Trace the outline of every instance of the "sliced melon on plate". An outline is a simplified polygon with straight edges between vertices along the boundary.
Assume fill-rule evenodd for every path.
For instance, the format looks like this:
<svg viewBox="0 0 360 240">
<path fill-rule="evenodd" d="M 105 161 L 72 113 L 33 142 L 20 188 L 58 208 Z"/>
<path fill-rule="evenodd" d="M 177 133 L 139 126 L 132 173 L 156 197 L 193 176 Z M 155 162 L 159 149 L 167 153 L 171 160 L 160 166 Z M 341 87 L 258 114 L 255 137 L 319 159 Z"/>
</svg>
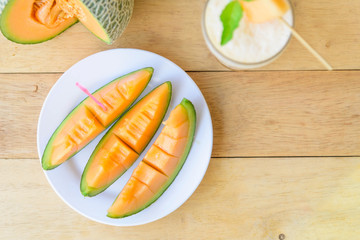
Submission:
<svg viewBox="0 0 360 240">
<path fill-rule="evenodd" d="M 109 213 L 114 212 L 121 213 L 123 217 L 136 213 L 135 211 L 145 205 L 146 205 L 146 201 L 154 196 L 154 193 L 150 190 L 148 186 L 137 179 L 133 177 L 131 177 L 125 186 L 122 192 L 118 197 L 109 210 L 108 216 L 116 216 Z"/>
<path fill-rule="evenodd" d="M 138 154 L 121 141 L 119 138 L 114 135 L 109 135 L 106 141 L 103 146 L 99 151 L 93 158 L 91 166 L 89 166 L 88 171 L 85 177 L 88 185 L 94 188 L 99 188 L 111 182 L 128 169 L 132 164 L 138 157 Z"/>
<path fill-rule="evenodd" d="M 140 154 L 146 146 L 160 124 L 168 106 L 170 98 L 169 96 L 170 92 L 170 84 L 164 84 L 156 90 L 157 94 L 153 94 L 148 96 L 148 100 L 147 104 L 138 104 L 130 113 L 130 111 L 117 123 L 117 127 L 113 131 L 114 133 L 133 149 Z"/>
<path fill-rule="evenodd" d="M 162 121 L 166 113 L 171 97 L 171 82 L 166 82 L 153 90 L 138 102 L 129 110 L 111 127 L 98 144 L 90 157 L 82 175 L 80 187 L 82 195 L 91 197 L 100 193 L 109 187 L 113 183 L 133 164 L 152 138 Z M 121 164 L 117 167 L 112 165 L 114 161 Z M 109 156 L 111 152 L 118 153 L 125 152 L 125 154 L 113 154 Z M 107 161 L 112 163 L 107 163 Z"/>
<path fill-rule="evenodd" d="M 107 107 L 105 110 L 98 106 L 94 100 L 88 97 L 72 110 L 55 131 L 48 142 L 42 157 L 42 165 L 45 170 L 49 170 L 57 167 L 79 151 L 84 147 L 107 127 L 117 119 L 132 104 L 145 88 L 150 80 L 153 72 L 153 68 L 144 68 L 128 74 L 114 80 L 98 90 L 93 94 L 99 101 L 104 103 Z M 119 88 L 126 88 L 128 85 L 130 89 L 127 98 L 123 97 L 118 91 Z"/>
<path fill-rule="evenodd" d="M 190 151 L 195 133 L 196 115 L 194 107 L 189 100 L 183 99 L 181 103 L 171 112 L 169 119 L 165 122 L 165 126 L 156 140 L 147 153 L 142 161 L 135 169 L 131 177 L 112 205 L 108 210 L 108 216 L 114 218 L 121 218 L 132 215 L 146 208 L 159 198 L 170 185 L 178 174 L 184 163 Z M 165 135 L 164 132 L 174 132 L 176 131 L 183 132 L 175 135 L 182 135 L 186 137 L 175 140 L 166 148 L 166 152 L 162 149 L 158 147 L 159 143 L 167 143 L 162 140 Z M 187 126 L 186 131 L 182 126 Z M 166 128 L 174 128 L 170 131 Z"/>
</svg>

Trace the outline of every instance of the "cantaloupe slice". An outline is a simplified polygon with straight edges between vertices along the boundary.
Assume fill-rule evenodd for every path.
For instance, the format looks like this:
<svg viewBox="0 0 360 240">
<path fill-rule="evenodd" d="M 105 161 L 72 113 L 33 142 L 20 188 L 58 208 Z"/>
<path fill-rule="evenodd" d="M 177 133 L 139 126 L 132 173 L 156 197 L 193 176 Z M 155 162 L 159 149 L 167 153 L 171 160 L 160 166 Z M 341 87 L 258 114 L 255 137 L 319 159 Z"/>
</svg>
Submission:
<svg viewBox="0 0 360 240">
<path fill-rule="evenodd" d="M 162 173 L 158 171 L 143 161 L 142 160 L 134 171 L 132 176 L 141 182 L 148 186 L 151 192 L 155 193 L 161 189 L 161 188 L 165 183 L 168 179 L 168 177 Z"/>
<path fill-rule="evenodd" d="M 86 166 L 82 175 L 80 187 L 81 191 L 84 196 L 94 196 L 100 193 L 106 189 L 122 175 L 136 160 L 139 155 L 150 141 L 161 123 L 166 113 L 171 97 L 171 83 L 167 82 L 160 85 L 134 105 L 128 112 L 121 117 L 105 135 L 97 145 Z M 114 165 L 113 162 L 121 163 L 118 166 Z"/>
<path fill-rule="evenodd" d="M 149 150 L 146 155 L 146 157 L 142 160 L 146 163 L 151 166 L 155 169 L 167 176 L 171 176 L 173 172 L 178 164 L 179 160 L 179 157 L 172 156 L 161 149 L 154 144 Z"/>
<path fill-rule="evenodd" d="M 195 108 L 189 100 L 183 99 L 181 103 L 171 112 L 169 119 L 165 122 L 165 126 L 156 140 L 147 153 L 142 161 L 135 169 L 130 179 L 125 186 L 112 205 L 108 210 L 108 216 L 114 218 L 121 218 L 132 215 L 142 210 L 150 205 L 160 197 L 173 181 L 182 167 L 189 153 L 195 132 L 196 118 Z M 165 132 L 177 132 L 182 132 L 175 134 L 181 136 L 187 136 L 173 141 L 179 143 L 171 143 L 172 148 L 169 148 L 167 153 L 157 146 L 163 137 L 166 136 Z M 187 130 L 182 126 L 188 126 Z M 186 139 L 185 144 L 183 143 L 183 139 Z"/>
<path fill-rule="evenodd" d="M 0 0 L 0 12 L 5 5 L 0 18 L 0 28 L 5 37 L 15 42 L 28 44 L 29 43 L 39 43 L 50 39 L 56 36 L 65 30 L 73 24 L 79 19 L 89 30 L 99 38 L 110 45 L 116 38 L 120 36 L 130 20 L 133 8 L 134 0 L 8 0 Z"/>
<path fill-rule="evenodd" d="M 134 209 L 138 209 L 145 205 L 146 203 L 145 201 L 153 196 L 153 192 L 151 192 L 149 188 L 143 183 L 133 177 L 131 177 L 125 186 L 123 190 L 123 194 L 119 195 L 117 199 L 113 204 L 112 208 L 115 209 L 120 209 L 124 213 L 130 213 L 134 212 Z"/>
<path fill-rule="evenodd" d="M 138 157 L 138 154 L 135 152 L 119 139 L 119 138 L 112 134 L 109 137 L 100 151 L 99 149 L 99 154 L 95 154 L 92 164 L 88 169 L 88 173 L 85 177 L 88 185 L 94 188 L 99 188 L 111 182 L 128 169 L 132 164 Z"/>
<path fill-rule="evenodd" d="M 98 100 L 104 102 L 107 107 L 106 111 L 100 107 L 89 97 L 80 103 L 63 121 L 55 131 L 47 144 L 42 157 L 42 165 L 45 170 L 49 170 L 57 167 L 79 151 L 84 147 L 122 114 L 136 99 L 146 87 L 151 78 L 153 72 L 153 68 L 144 68 L 116 79 L 98 90 L 93 94 Z M 120 89 L 130 87 L 126 98 L 120 93 Z"/>
<path fill-rule="evenodd" d="M 171 86 L 169 82 L 167 84 L 163 84 L 152 93 L 146 97 L 147 102 L 142 103 L 144 104 L 138 104 L 130 111 L 116 124 L 116 128 L 113 129 L 113 133 L 116 135 L 138 153 L 140 154 L 146 146 L 160 124 L 168 106 L 170 98 Z"/>
<path fill-rule="evenodd" d="M 189 122 L 187 121 L 176 127 L 165 127 L 162 132 L 166 135 L 174 139 L 178 139 L 183 138 L 189 136 L 186 134 L 188 134 L 187 130 L 189 127 Z M 167 122 L 163 123 L 166 124 L 166 123 Z"/>
<path fill-rule="evenodd" d="M 93 94 L 94 97 L 106 106 L 107 110 L 105 110 L 94 101 L 90 97 L 84 101 L 85 106 L 94 114 L 101 123 L 105 126 L 109 125 L 115 118 L 125 111 L 128 107 L 128 103 L 134 102 L 137 97 L 141 94 L 150 78 L 152 72 L 145 70 L 143 71 L 138 71 L 124 77 L 121 81 L 114 84 L 108 85 L 103 87 L 100 91 Z"/>
<path fill-rule="evenodd" d="M 172 138 L 167 135 L 163 133 L 159 135 L 159 136 L 155 142 L 154 145 L 155 145 L 162 150 L 170 155 L 177 157 L 180 157 L 182 154 L 182 152 L 187 142 L 187 137 L 176 139 Z"/>
<path fill-rule="evenodd" d="M 287 0 L 262 0 L 244 1 L 240 0 L 240 2 L 243 8 L 248 20 L 255 23 L 261 23 L 272 20 L 276 19 L 284 15 L 289 9 L 289 5 Z"/>
</svg>

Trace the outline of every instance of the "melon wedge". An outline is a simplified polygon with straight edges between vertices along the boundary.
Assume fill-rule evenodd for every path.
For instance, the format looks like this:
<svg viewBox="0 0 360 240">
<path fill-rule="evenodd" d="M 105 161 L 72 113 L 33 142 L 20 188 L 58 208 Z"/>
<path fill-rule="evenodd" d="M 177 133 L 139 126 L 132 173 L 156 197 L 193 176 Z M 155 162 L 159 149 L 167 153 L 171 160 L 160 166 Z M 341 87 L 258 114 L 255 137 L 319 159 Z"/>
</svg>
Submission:
<svg viewBox="0 0 360 240">
<path fill-rule="evenodd" d="M 82 195 L 91 197 L 100 193 L 106 189 L 122 175 L 135 161 L 148 144 L 163 120 L 170 102 L 172 91 L 171 82 L 166 82 L 153 90 L 138 102 L 125 114 L 113 126 L 104 136 L 98 144 L 90 157 L 82 175 L 80 187 Z"/>
<path fill-rule="evenodd" d="M 165 126 L 156 140 L 140 163 L 135 169 L 130 179 L 125 186 L 112 205 L 108 210 L 107 216 L 114 218 L 121 218 L 132 215 L 146 208 L 159 198 L 170 185 L 178 174 L 184 163 L 188 155 L 191 148 L 195 132 L 196 118 L 196 113 L 193 105 L 188 99 L 184 99 L 171 113 L 168 120 L 164 122 Z M 162 139 L 171 139 L 171 143 Z"/>
<path fill-rule="evenodd" d="M 84 100 L 72 110 L 55 131 L 48 142 L 42 157 L 42 165 L 43 169 L 48 170 L 55 168 L 70 158 L 79 151 L 104 130 L 129 108 L 132 103 L 138 98 L 149 82 L 153 72 L 153 68 L 144 68 L 128 74 L 116 79 L 99 89 L 92 95 L 106 106 L 106 111 L 100 107 L 89 97 Z"/>
</svg>

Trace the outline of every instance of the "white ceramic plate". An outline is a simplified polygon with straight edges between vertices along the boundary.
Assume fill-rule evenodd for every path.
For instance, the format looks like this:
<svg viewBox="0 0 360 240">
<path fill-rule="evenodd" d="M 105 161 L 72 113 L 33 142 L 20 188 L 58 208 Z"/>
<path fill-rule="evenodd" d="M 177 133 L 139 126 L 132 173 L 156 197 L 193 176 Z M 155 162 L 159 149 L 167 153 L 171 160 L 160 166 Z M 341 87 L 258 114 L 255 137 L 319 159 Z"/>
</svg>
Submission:
<svg viewBox="0 0 360 240">
<path fill-rule="evenodd" d="M 100 135 L 76 155 L 55 169 L 44 172 L 50 184 L 61 199 L 77 212 L 92 220 L 106 224 L 118 226 L 130 226 L 148 223 L 164 217 L 178 208 L 191 196 L 200 183 L 207 169 L 211 155 L 213 139 L 213 132 L 211 118 L 205 99 L 197 86 L 189 76 L 179 67 L 169 60 L 156 54 L 146 51 L 134 49 L 116 49 L 98 53 L 90 56 L 77 63 L 65 72 L 51 89 L 44 103 L 39 117 L 37 135 L 38 152 L 40 160 L 47 142 L 56 128 L 72 109 L 86 97 L 74 84 L 78 81 L 92 92 L 115 78 L 141 68 L 154 67 L 154 74 L 148 86 L 138 100 L 156 86 L 166 81 L 171 81 L 173 85 L 173 94 L 169 109 L 165 117 L 167 119 L 171 110 L 180 103 L 184 97 L 190 100 L 195 106 L 197 117 L 197 125 L 192 148 L 185 164 L 172 184 L 157 201 L 144 210 L 134 215 L 121 219 L 113 219 L 106 216 L 107 211 L 129 178 L 133 171 L 161 131 L 161 126 L 148 146 L 130 169 L 103 193 L 91 198 L 85 198 L 80 192 L 80 181 L 82 172 L 90 155 L 105 132 Z"/>
</svg>

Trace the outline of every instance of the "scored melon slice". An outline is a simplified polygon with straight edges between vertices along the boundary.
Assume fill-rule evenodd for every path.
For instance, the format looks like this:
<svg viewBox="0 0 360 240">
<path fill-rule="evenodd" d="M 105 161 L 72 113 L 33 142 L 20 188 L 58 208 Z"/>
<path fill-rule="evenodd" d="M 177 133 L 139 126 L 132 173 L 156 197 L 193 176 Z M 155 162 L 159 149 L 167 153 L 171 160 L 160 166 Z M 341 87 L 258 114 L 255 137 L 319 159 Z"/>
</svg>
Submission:
<svg viewBox="0 0 360 240">
<path fill-rule="evenodd" d="M 152 138 L 162 121 L 166 113 L 171 97 L 171 82 L 166 82 L 153 90 L 138 102 L 113 125 L 100 141 L 90 157 L 82 175 L 80 187 L 82 195 L 91 197 L 100 193 L 106 189 L 122 175 L 133 164 Z"/>
<path fill-rule="evenodd" d="M 86 176 L 86 181 L 88 185 L 94 188 L 99 188 L 111 182 L 128 169 L 132 164 L 138 157 L 139 155 L 126 145 L 120 139 L 114 135 L 107 135 L 109 137 L 97 154 L 93 158 L 92 164 L 89 168 Z"/>
<path fill-rule="evenodd" d="M 184 163 L 188 155 L 191 148 L 195 132 L 196 118 L 196 113 L 193 105 L 188 99 L 184 99 L 171 113 L 168 120 L 164 122 L 165 126 L 156 140 L 140 163 L 135 169 L 131 177 L 112 205 L 108 210 L 108 216 L 114 218 L 121 218 L 132 215 L 146 208 L 159 198 L 170 185 L 178 174 Z M 172 142 L 167 145 L 166 141 L 161 140 L 165 136 L 169 139 L 170 137 Z M 187 140 L 184 143 L 183 139 Z M 159 147 L 161 144 L 163 148 Z"/>
<path fill-rule="evenodd" d="M 93 95 L 107 106 L 106 111 L 100 107 L 89 97 L 84 100 L 76 107 L 72 111 L 62 122 L 53 134 L 47 144 L 42 157 L 42 163 L 43 169 L 48 170 L 55 168 L 70 158 L 84 147 L 107 127 L 112 123 L 138 98 L 149 82 L 153 72 L 153 68 L 144 68 L 128 74 L 114 80 L 96 91 Z M 128 89 L 126 97 L 123 95 L 124 89 Z"/>
</svg>

